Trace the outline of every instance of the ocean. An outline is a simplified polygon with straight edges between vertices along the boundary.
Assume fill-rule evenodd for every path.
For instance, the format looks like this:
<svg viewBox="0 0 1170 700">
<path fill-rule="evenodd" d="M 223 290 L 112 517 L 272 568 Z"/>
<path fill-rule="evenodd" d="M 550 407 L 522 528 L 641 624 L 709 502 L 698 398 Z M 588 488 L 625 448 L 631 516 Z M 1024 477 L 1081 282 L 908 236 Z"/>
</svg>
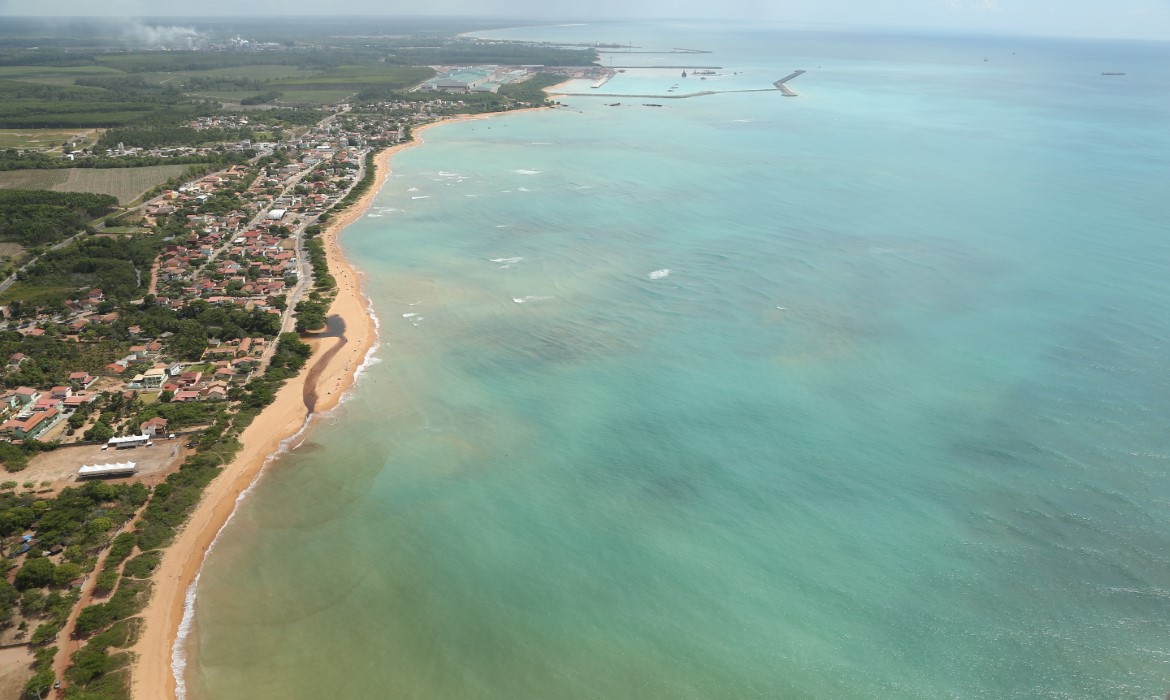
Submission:
<svg viewBox="0 0 1170 700">
<path fill-rule="evenodd" d="M 402 155 L 368 215 L 343 233 L 345 253 L 365 275 L 382 342 L 348 400 L 268 468 L 206 560 L 184 649 L 186 698 L 588 699 L 861 698 L 1163 698 L 1170 689 L 1170 168 L 1170 44 L 1023 37 L 841 32 L 742 24 L 630 23 L 536 27 L 488 33 L 488 37 L 627 43 L 644 51 L 697 47 L 711 54 L 604 54 L 605 65 L 631 66 L 591 96 L 561 98 L 567 107 L 439 126 Z M 762 89 L 797 68 L 793 99 L 770 90 L 667 99 L 688 92 Z M 707 80 L 655 65 L 719 66 Z"/>
</svg>

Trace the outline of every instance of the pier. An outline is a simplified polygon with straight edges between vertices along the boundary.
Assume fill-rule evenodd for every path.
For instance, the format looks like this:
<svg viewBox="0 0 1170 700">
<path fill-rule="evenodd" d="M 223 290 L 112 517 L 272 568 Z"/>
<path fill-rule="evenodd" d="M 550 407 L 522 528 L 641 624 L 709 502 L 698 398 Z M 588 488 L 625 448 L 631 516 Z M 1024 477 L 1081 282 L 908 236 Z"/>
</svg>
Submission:
<svg viewBox="0 0 1170 700">
<path fill-rule="evenodd" d="M 805 73 L 807 71 L 800 69 L 774 82 L 773 84 L 784 96 L 789 97 L 799 96 L 785 84 L 789 81 Z"/>
</svg>

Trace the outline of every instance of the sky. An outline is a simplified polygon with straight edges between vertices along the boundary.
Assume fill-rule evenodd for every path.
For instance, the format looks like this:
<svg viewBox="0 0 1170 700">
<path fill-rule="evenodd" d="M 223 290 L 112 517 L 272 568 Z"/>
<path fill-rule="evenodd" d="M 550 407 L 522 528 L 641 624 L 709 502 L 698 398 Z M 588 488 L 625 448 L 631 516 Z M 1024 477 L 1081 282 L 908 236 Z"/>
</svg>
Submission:
<svg viewBox="0 0 1170 700">
<path fill-rule="evenodd" d="M 803 23 L 940 29 L 955 31 L 1035 34 L 1111 38 L 1142 38 L 1170 40 L 1170 0 L 927 0 L 665 0 L 583 0 L 578 3 L 562 3 L 545 0 L 344 0 L 202 0 L 197 3 L 135 0 L 0 0 L 0 16 L 109 17 L 275 16 L 324 14 L 381 15 L 423 14 L 571 20 L 696 18 L 749 19 Z"/>
</svg>

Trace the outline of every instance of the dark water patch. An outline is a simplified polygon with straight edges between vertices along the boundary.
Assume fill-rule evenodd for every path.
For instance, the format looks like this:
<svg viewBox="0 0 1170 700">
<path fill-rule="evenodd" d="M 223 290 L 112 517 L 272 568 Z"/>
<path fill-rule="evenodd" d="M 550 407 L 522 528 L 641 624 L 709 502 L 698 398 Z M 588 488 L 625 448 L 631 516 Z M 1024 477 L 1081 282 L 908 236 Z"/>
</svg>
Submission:
<svg viewBox="0 0 1170 700">
<path fill-rule="evenodd" d="M 339 338 L 339 342 L 317 358 L 313 367 L 306 376 L 306 380 L 303 389 L 303 401 L 310 414 L 314 412 L 322 389 L 328 392 L 327 388 L 318 386 L 321 373 L 335 354 L 347 344 L 348 340 L 345 334 L 345 321 L 337 314 L 327 317 L 326 324 L 326 329 L 323 333 L 310 336 L 317 339 L 334 337 Z"/>
</svg>

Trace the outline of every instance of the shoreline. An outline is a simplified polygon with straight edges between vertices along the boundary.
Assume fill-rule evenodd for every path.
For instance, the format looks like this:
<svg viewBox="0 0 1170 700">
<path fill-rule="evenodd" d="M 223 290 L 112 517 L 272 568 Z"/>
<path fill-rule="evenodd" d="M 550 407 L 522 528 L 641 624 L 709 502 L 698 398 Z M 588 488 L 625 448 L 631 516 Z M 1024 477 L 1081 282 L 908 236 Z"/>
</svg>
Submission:
<svg viewBox="0 0 1170 700">
<path fill-rule="evenodd" d="M 351 206 L 327 223 L 319 237 L 324 244 L 330 273 L 336 279 L 338 292 L 328 314 L 340 316 L 346 325 L 343 337 L 303 338 L 314 350 L 306 366 L 280 389 L 273 403 L 264 409 L 241 434 L 242 451 L 207 488 L 174 541 L 163 550 L 162 560 L 153 578 L 149 602 L 138 616 L 144 622 L 139 638 L 130 650 L 134 657 L 130 672 L 131 698 L 176 699 L 185 697 L 185 688 L 180 688 L 178 680 L 187 657 L 181 647 L 194 610 L 194 590 L 205 558 L 249 491 L 258 481 L 268 464 L 287 451 L 289 444 L 311 428 L 315 420 L 337 408 L 378 346 L 378 326 L 370 301 L 362 291 L 362 276 L 343 255 L 339 241 L 343 229 L 364 216 L 391 173 L 390 163 L 395 154 L 423 144 L 422 133 L 438 125 L 546 108 L 536 107 L 530 109 L 471 115 L 459 115 L 427 124 L 413 131 L 411 141 L 388 147 L 375 154 L 376 183 Z M 310 413 L 304 401 L 307 390 L 315 395 L 315 409 Z"/>
</svg>

